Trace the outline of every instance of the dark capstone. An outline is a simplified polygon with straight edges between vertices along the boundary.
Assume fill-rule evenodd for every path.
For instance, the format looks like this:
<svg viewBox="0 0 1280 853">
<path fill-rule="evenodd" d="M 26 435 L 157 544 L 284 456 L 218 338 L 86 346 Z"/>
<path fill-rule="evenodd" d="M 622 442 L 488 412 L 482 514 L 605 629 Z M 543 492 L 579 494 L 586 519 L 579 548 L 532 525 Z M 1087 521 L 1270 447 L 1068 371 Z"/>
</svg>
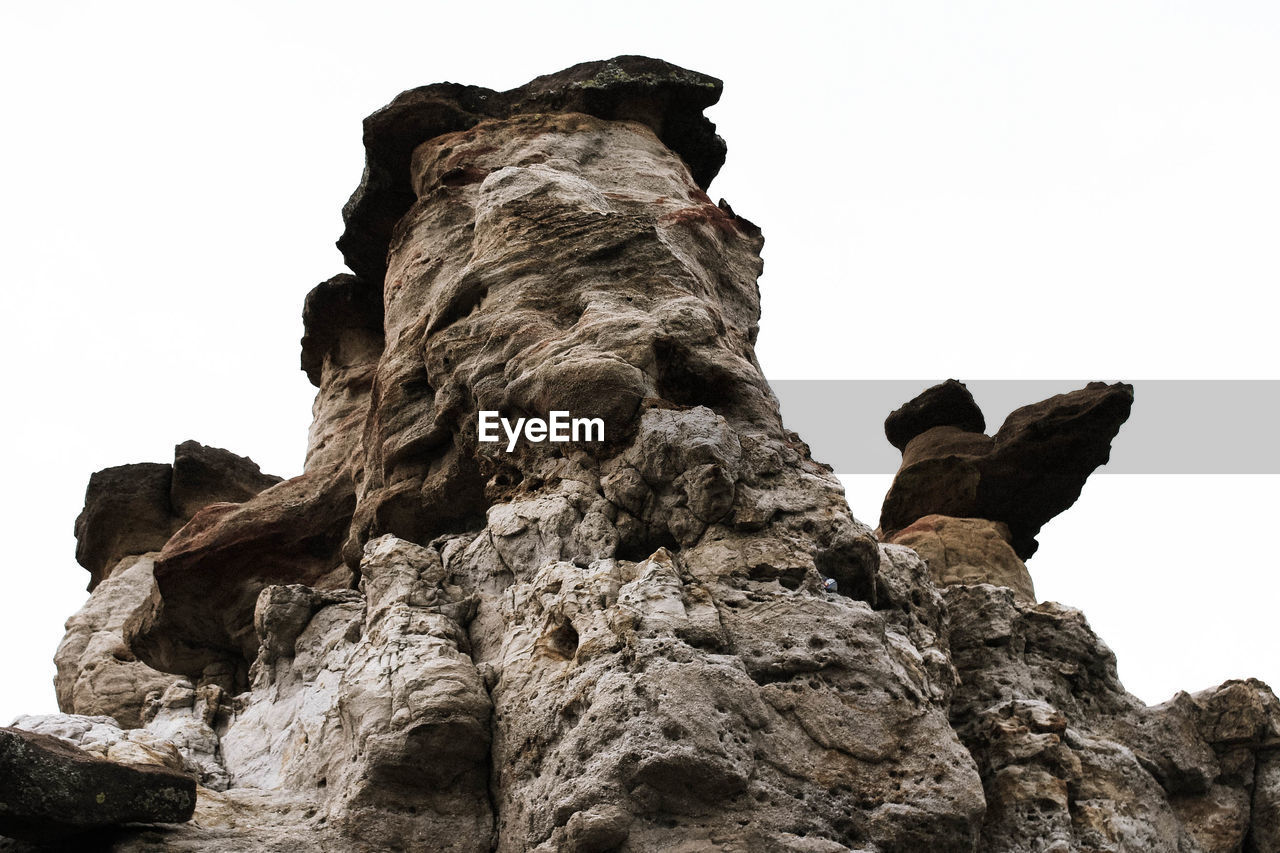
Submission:
<svg viewBox="0 0 1280 853">
<path fill-rule="evenodd" d="M 142 463 L 111 467 L 92 474 L 87 488 L 84 507 L 75 523 L 77 561 L 90 572 L 89 591 L 95 588 L 125 556 L 161 550 L 170 537 L 205 505 L 221 502 L 241 502 L 281 480 L 263 473 L 251 459 L 189 440 L 176 447 L 174 464 Z"/>
<path fill-rule="evenodd" d="M 196 782 L 193 777 L 164 767 L 120 764 L 93 756 L 58 738 L 11 728 L 0 728 L 0 835 L 38 843 L 63 842 L 81 835 L 126 823 L 175 823 L 190 820 L 196 804 Z"/>
<path fill-rule="evenodd" d="M 89 589 L 95 588 L 124 556 L 160 550 L 178 526 L 171 510 L 170 489 L 173 469 L 170 464 L 141 463 L 107 468 L 92 474 L 86 492 L 84 508 L 77 518 L 74 529 L 77 540 L 76 559 L 91 575 Z"/>
<path fill-rule="evenodd" d="M 1023 560 L 1029 558 L 1039 545 L 1034 538 L 1044 524 L 1073 505 L 1090 474 L 1109 460 L 1111 443 L 1130 414 L 1134 397 L 1132 385 L 1094 382 L 1081 389 L 1020 408 L 1011 413 L 995 436 L 995 450 L 979 465 L 982 473 L 978 496 L 978 517 L 1006 521 L 1013 535 L 1013 546 Z"/>
<path fill-rule="evenodd" d="M 220 502 L 243 502 L 283 479 L 277 476 L 262 473 L 259 466 L 250 459 L 220 448 L 211 447 L 189 440 L 175 447 L 175 460 L 172 467 L 171 504 L 175 515 L 185 522 L 204 506 Z"/>
<path fill-rule="evenodd" d="M 726 146 L 702 111 L 720 100 L 722 81 L 659 60 L 640 56 L 621 56 L 614 59 L 583 63 L 550 75 L 541 76 L 520 87 L 503 92 L 451 83 L 434 84 L 406 91 L 364 120 L 365 170 L 360 184 L 343 209 L 345 229 L 337 244 L 347 264 L 379 300 L 386 269 L 386 254 L 394 227 L 416 199 L 408 181 L 412 151 L 423 142 L 439 135 L 468 129 L 484 119 L 503 118 L 523 113 L 578 112 L 609 120 L 634 120 L 649 126 L 663 143 L 683 158 L 697 184 L 705 190 L 724 163 Z"/>
<path fill-rule="evenodd" d="M 954 379 L 949 380 L 929 388 L 910 401 L 894 411 L 886 418 L 884 426 L 886 436 L 891 444 L 901 452 L 910 440 L 930 429 L 939 426 L 954 426 L 969 431 L 981 433 L 985 431 L 985 420 L 981 410 L 964 384 Z"/>
<path fill-rule="evenodd" d="M 933 426 L 916 435 L 905 450 L 903 463 L 883 503 L 880 525 L 886 539 L 926 515 L 935 514 L 1003 522 L 1010 527 L 1013 548 L 1024 561 L 1033 555 L 1038 546 L 1035 537 L 1043 525 L 1075 503 L 1090 473 L 1109 460 L 1111 443 L 1130 414 L 1134 388 L 1121 382 L 1113 385 L 1096 382 L 1076 391 L 1059 395 L 1013 411 L 993 438 L 948 422 Z"/>
<path fill-rule="evenodd" d="M 304 334 L 302 341 L 301 366 L 312 383 L 319 388 L 325 356 L 336 347 L 344 330 L 356 329 L 381 338 L 383 330 L 383 321 L 380 288 L 372 288 L 352 274 L 340 274 L 318 285 L 309 292 L 305 300 L 303 311 Z"/>
</svg>

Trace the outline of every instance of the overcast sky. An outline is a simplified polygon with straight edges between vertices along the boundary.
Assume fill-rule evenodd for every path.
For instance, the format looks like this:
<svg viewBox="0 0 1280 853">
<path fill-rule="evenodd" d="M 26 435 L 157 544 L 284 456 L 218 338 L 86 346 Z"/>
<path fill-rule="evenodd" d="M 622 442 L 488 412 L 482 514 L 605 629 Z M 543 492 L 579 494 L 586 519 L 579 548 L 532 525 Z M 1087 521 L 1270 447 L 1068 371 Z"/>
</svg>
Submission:
<svg viewBox="0 0 1280 853">
<path fill-rule="evenodd" d="M 6 368 L 5 588 L 0 598 L 0 724 L 17 713 L 54 711 L 51 659 L 66 619 L 83 603 L 87 573 L 75 564 L 72 528 L 90 472 L 113 464 L 171 460 L 173 445 L 189 438 L 249 455 L 274 474 L 300 473 L 313 390 L 297 366 L 302 296 L 339 270 L 340 208 L 361 175 L 360 119 L 404 89 L 444 79 L 505 89 L 577 62 L 637 52 L 722 77 L 726 95 L 709 113 L 730 145 L 727 165 L 710 190 L 766 232 L 760 360 L 770 378 L 1278 379 L 1274 324 L 1280 268 L 1280 6 L 1266 2 L 1109 2 L 569 3 L 511 3 L 8 3 L 0 13 L 4 265 L 3 362 Z M 1047 527 L 1030 567 L 1040 595 L 1080 607 L 1118 655 L 1124 682 L 1147 702 L 1250 673 L 1280 684 L 1273 624 L 1279 585 L 1273 537 L 1280 477 L 1094 476 L 1077 506 Z M 847 478 L 854 514 L 874 525 L 888 477 Z"/>
</svg>

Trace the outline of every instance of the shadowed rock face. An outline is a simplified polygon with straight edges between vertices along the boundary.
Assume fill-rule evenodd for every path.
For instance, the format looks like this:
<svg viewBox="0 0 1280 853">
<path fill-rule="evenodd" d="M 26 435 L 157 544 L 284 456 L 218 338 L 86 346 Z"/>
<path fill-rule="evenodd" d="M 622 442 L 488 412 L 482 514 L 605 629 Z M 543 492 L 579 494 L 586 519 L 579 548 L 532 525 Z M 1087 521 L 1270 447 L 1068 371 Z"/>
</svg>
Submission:
<svg viewBox="0 0 1280 853">
<path fill-rule="evenodd" d="M 898 451 L 903 451 L 912 439 L 934 427 L 945 426 L 955 427 L 968 432 L 982 433 L 985 429 L 985 419 L 980 409 L 965 385 L 957 380 L 948 381 L 927 389 L 915 398 L 893 412 L 886 418 L 884 426 L 887 439 Z"/>
<path fill-rule="evenodd" d="M 784 424 L 752 351 L 759 317 L 760 230 L 704 194 L 724 149 L 700 111 L 719 97 L 719 81 L 653 60 L 628 57 L 575 67 L 503 94 L 449 83 L 409 91 L 366 121 L 367 173 L 347 209 L 343 249 L 354 272 L 319 284 L 305 300 L 302 366 L 317 389 L 305 473 L 236 504 L 210 504 L 96 589 L 67 648 L 107 648 L 174 675 L 148 695 L 136 730 L 97 716 L 23 722 L 116 755 L 146 755 L 203 779 L 194 823 L 115 835 L 113 850 L 429 851 L 948 851 L 1265 849 L 1280 813 L 1276 700 L 1263 685 L 1242 681 L 1149 710 L 1122 691 L 1110 653 L 1073 609 L 1035 602 L 1018 551 L 1106 453 L 1124 391 L 1094 387 L 1020 411 L 992 439 L 962 385 L 951 382 L 892 415 L 886 432 L 905 452 L 888 532 L 904 544 L 881 543 L 850 514 L 837 479 Z M 604 440 L 482 442 L 479 412 L 525 419 L 560 411 L 604 421 Z M 123 650 L 109 644 L 115 602 L 145 587 L 153 557 L 155 584 L 122 626 Z M 68 665 L 66 681 L 94 698 L 115 694 Z"/>
<path fill-rule="evenodd" d="M 890 416 L 885 425 L 891 440 L 906 438 L 901 466 L 882 507 L 880 528 L 888 539 L 927 514 L 982 519 L 1007 524 L 1014 551 L 1025 561 L 1038 547 L 1035 537 L 1043 524 L 1075 503 L 1088 476 L 1109 459 L 1110 445 L 1129 413 L 1133 400 L 1132 385 L 1091 383 L 1085 388 L 1012 411 L 993 438 L 957 422 L 983 423 L 980 411 L 961 402 L 969 392 L 953 381 L 930 389 Z M 903 428 L 904 412 L 911 412 L 912 429 Z"/>
<path fill-rule="evenodd" d="M 0 835 L 44 843 L 59 843 L 78 850 L 99 840 L 88 834 L 126 823 L 153 822 L 184 822 L 192 816 L 196 801 L 196 781 L 189 776 L 157 766 L 130 766 L 93 757 L 59 738 L 11 728 L 0 729 Z"/>
<path fill-rule="evenodd" d="M 84 509 L 76 520 L 77 561 L 91 573 L 89 591 L 108 576 L 122 558 L 157 550 L 202 507 L 215 502 L 243 502 L 281 479 L 264 473 L 250 459 L 191 441 L 176 446 L 174 464 L 144 463 L 107 468 L 92 475 L 86 493 Z"/>
</svg>

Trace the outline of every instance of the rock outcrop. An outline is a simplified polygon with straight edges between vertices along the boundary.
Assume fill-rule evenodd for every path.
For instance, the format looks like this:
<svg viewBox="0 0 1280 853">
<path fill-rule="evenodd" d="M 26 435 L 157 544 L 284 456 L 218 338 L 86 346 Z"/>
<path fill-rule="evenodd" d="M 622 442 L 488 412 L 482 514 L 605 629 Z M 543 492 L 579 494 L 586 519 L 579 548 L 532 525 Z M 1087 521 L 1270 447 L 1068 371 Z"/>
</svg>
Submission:
<svg viewBox="0 0 1280 853">
<path fill-rule="evenodd" d="M 280 477 L 263 474 L 253 461 L 224 450 L 189 441 L 176 446 L 173 464 L 146 463 L 109 468 L 91 475 L 84 509 L 76 521 L 77 559 L 90 573 L 91 596 L 82 609 L 68 620 L 64 638 L 57 651 L 55 687 L 60 709 L 71 714 L 112 717 L 127 727 L 140 726 L 148 694 L 161 694 L 176 679 L 171 673 L 158 671 L 139 659 L 124 639 L 124 626 L 132 614 L 151 598 L 155 587 L 154 560 L 172 536 L 206 506 L 230 506 L 244 501 L 280 482 Z"/>
<path fill-rule="evenodd" d="M 145 463 L 107 468 L 92 475 L 87 489 L 84 508 L 75 523 L 78 562 L 90 572 L 90 592 L 126 557 L 157 550 L 201 508 L 217 502 L 242 502 L 281 480 L 262 473 L 250 459 L 190 441 L 177 445 L 173 464 Z"/>
<path fill-rule="evenodd" d="M 1015 589 L 1023 598 L 1034 601 L 1033 583 L 1024 563 L 1039 547 L 1035 537 L 1044 524 L 1076 502 L 1088 476 L 1109 459 L 1110 445 L 1129 414 L 1134 397 L 1131 385 L 1090 383 L 1086 388 L 1016 409 L 993 437 L 984 434 L 985 417 L 963 383 L 950 380 L 928 389 L 890 415 L 885 422 L 886 438 L 903 453 L 902 463 L 883 504 L 878 532 L 886 541 L 915 547 L 930 564 L 935 582 L 943 584 L 987 581 Z"/>
<path fill-rule="evenodd" d="M 871 851 L 1268 850 L 1280 815 L 1277 700 L 1263 684 L 1240 681 L 1149 709 L 1121 689 L 1112 656 L 1076 610 L 1035 600 L 1025 563 L 1041 525 L 1075 499 L 1129 410 L 1128 386 L 1095 386 L 1015 412 L 994 437 L 962 384 L 941 385 L 892 415 L 885 431 L 905 457 L 882 519 L 885 542 L 850 514 L 838 480 L 785 425 L 753 353 L 759 318 L 760 230 L 704 193 L 725 152 L 702 110 L 720 97 L 720 81 L 651 59 L 623 57 L 575 67 L 504 93 L 446 83 L 406 92 L 365 122 L 366 174 L 346 209 L 342 249 L 353 272 L 319 284 L 305 299 L 301 365 L 317 388 L 304 474 L 228 501 L 208 477 L 176 489 L 167 465 L 117 469 L 138 494 L 91 485 L 81 546 L 97 587 L 59 650 L 59 698 L 72 715 L 20 720 L 23 729 L 61 738 L 109 760 L 159 765 L 200 781 L 194 822 L 114 832 L 111 850 L 532 851 Z M 546 425 L 491 442 L 481 417 L 552 423 L 558 411 L 603 427 L 553 441 Z"/>
<path fill-rule="evenodd" d="M 1002 587 L 980 584 L 949 586 L 944 593 L 951 618 L 950 648 L 960 681 L 951 705 L 952 724 L 973 755 L 983 779 L 986 810 L 978 851 L 1159 851 L 1163 853 L 1248 851 L 1258 853 L 1274 849 L 1277 791 L 1268 774 L 1280 746 L 1280 703 L 1268 687 L 1257 681 L 1235 681 L 1192 695 L 1181 693 L 1163 705 L 1148 708 L 1123 690 L 1116 675 L 1114 656 L 1092 632 L 1081 612 L 1055 603 L 1029 604 Z"/>
</svg>

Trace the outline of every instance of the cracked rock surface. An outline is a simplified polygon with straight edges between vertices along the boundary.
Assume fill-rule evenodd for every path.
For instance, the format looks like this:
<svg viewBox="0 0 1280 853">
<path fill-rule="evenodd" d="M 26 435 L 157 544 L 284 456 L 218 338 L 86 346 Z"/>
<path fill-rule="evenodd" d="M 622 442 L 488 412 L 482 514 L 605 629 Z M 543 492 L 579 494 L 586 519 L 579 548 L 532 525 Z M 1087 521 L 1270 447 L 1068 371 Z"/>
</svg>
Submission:
<svg viewBox="0 0 1280 853">
<path fill-rule="evenodd" d="M 181 490 L 161 466 L 138 466 L 90 487 L 82 547 L 96 587 L 58 651 L 60 715 L 19 719 L 18 730 L 60 740 L 111 764 L 160 767 L 199 786 L 193 815 L 115 816 L 107 848 L 118 851 L 791 851 L 883 853 L 1009 851 L 1266 851 L 1280 839 L 1280 706 L 1265 684 L 1241 680 L 1148 708 L 1122 690 L 1111 654 L 1076 609 L 1035 600 L 1025 562 L 1041 524 L 1074 500 L 1129 410 L 1128 386 L 1095 386 L 1018 411 L 993 438 L 963 385 L 949 382 L 893 414 L 885 430 L 905 459 L 882 521 L 884 540 L 850 514 L 839 481 L 785 425 L 753 351 L 759 320 L 760 229 L 704 194 L 725 153 L 702 109 L 720 97 L 719 81 L 653 59 L 625 57 L 575 67 L 504 93 L 446 83 L 408 91 L 366 121 L 367 170 L 345 213 L 342 247 L 352 271 L 318 285 L 305 300 L 302 366 L 317 389 L 303 475 L 226 497 L 198 477 Z M 555 410 L 604 421 L 604 440 L 484 442 L 477 427 L 480 411 L 544 420 Z"/>
</svg>

